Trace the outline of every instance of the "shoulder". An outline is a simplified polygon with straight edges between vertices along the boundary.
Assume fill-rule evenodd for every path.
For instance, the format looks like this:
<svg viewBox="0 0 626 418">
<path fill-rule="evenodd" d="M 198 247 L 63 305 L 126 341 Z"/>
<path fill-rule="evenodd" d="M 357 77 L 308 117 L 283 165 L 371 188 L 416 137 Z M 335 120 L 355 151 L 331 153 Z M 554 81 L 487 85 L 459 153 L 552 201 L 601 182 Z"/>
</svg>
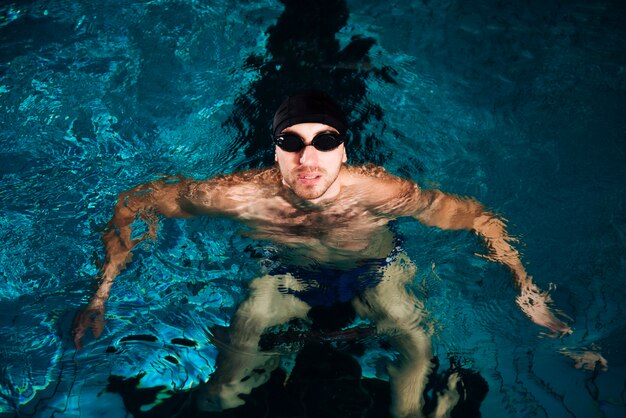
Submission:
<svg viewBox="0 0 626 418">
<path fill-rule="evenodd" d="M 414 182 L 394 175 L 386 171 L 383 167 L 371 164 L 360 166 L 346 166 L 344 180 L 343 184 L 349 189 L 355 191 L 358 195 L 363 203 L 381 210 L 388 205 L 393 205 L 402 200 L 411 199 L 416 199 L 419 195 L 419 186 Z"/>
<path fill-rule="evenodd" d="M 274 168 L 260 170 L 251 170 L 216 176 L 212 178 L 204 180 L 188 180 L 184 186 L 183 197 L 190 203 L 195 206 L 202 208 L 227 209 L 258 198 L 259 196 L 267 194 L 267 190 L 274 188 L 280 185 L 280 174 L 278 170 Z"/>
<path fill-rule="evenodd" d="M 356 179 L 363 178 L 381 178 L 391 176 L 385 169 L 384 167 L 380 166 L 370 163 L 364 165 L 358 166 L 354 166 L 346 165 L 344 166 L 346 173 Z"/>
<path fill-rule="evenodd" d="M 269 169 L 255 170 L 250 170 L 227 174 L 221 174 L 209 179 L 196 181 L 188 181 L 189 186 L 197 191 L 204 191 L 206 192 L 218 189 L 223 192 L 233 188 L 245 187 L 249 186 L 257 188 L 264 185 L 270 186 L 280 181 L 280 174 L 278 169 L 274 168 Z"/>
<path fill-rule="evenodd" d="M 362 166 L 345 166 L 344 184 L 350 187 L 365 188 L 369 188 L 373 191 L 377 191 L 379 187 L 382 191 L 394 193 L 408 187 L 415 187 L 418 185 L 411 181 L 394 175 L 386 171 L 384 167 L 371 164 L 367 164 Z"/>
</svg>

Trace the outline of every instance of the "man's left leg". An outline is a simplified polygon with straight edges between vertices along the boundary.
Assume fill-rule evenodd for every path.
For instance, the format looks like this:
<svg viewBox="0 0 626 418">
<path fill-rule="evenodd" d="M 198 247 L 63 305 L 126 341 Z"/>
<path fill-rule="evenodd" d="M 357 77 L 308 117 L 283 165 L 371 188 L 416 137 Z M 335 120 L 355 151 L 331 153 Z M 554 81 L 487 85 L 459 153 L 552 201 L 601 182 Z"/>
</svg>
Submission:
<svg viewBox="0 0 626 418">
<path fill-rule="evenodd" d="M 423 395 L 428 377 L 432 370 L 432 355 L 431 332 L 426 323 L 427 313 L 422 302 L 406 287 L 411 284 L 416 272 L 416 267 L 405 253 L 399 253 L 384 269 L 380 283 L 366 291 L 352 302 L 358 315 L 373 321 L 379 333 L 389 335 L 391 344 L 399 352 L 396 364 L 389 366 L 390 383 L 392 400 L 391 413 L 396 418 L 422 417 Z M 456 402 L 454 394 L 445 392 L 438 399 L 439 406 L 435 412 L 436 417 L 446 417 Z M 456 386 L 456 376 L 451 383 Z"/>
</svg>

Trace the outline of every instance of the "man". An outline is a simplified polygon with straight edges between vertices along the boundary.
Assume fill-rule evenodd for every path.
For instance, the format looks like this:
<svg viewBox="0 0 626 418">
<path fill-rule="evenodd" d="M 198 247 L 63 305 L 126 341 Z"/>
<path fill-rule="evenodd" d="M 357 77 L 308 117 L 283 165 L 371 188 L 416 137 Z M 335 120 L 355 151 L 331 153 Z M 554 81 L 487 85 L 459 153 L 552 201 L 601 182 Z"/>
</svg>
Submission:
<svg viewBox="0 0 626 418">
<path fill-rule="evenodd" d="M 375 166 L 353 167 L 348 165 L 344 138 L 348 125 L 338 105 L 323 93 L 308 91 L 287 98 L 276 112 L 273 123 L 276 167 L 258 171 L 248 171 L 201 181 L 179 178 L 148 183 L 121 194 L 108 228 L 103 237 L 107 253 L 99 288 L 86 309 L 76 320 L 76 343 L 77 347 L 88 326 L 98 338 L 103 326 L 104 306 L 114 279 L 130 259 L 130 251 L 139 241 L 156 235 L 157 216 L 184 218 L 201 215 L 229 216 L 248 226 L 250 238 L 274 243 L 273 255 L 264 264 L 260 277 L 251 282 L 248 298 L 240 305 L 230 324 L 228 344 L 220 348 L 215 372 L 207 384 L 198 390 L 197 401 L 199 409 L 217 410 L 235 407 L 245 402 L 238 396 L 264 383 L 278 363 L 277 355 L 260 351 L 259 342 L 265 330 L 295 318 L 305 319 L 312 306 L 329 306 L 336 302 L 350 302 L 358 315 L 373 322 L 378 332 L 387 334 L 398 353 L 398 362 L 389 368 L 393 417 L 421 416 L 422 394 L 431 366 L 431 338 L 422 326 L 425 316 L 421 302 L 405 289 L 415 275 L 415 267 L 396 242 L 387 224 L 398 217 L 411 216 L 425 224 L 444 229 L 471 230 L 483 238 L 490 253 L 489 258 L 509 267 L 520 292 L 516 302 L 534 322 L 549 329 L 555 336 L 572 332 L 549 308 L 550 298 L 533 284 L 522 264 L 502 221 L 473 199 L 454 196 L 435 190 L 424 190 L 411 181 L 396 177 Z M 131 240 L 131 224 L 139 217 L 151 225 L 145 237 Z M 448 392 L 441 395 L 439 415 L 445 415 L 445 404 L 454 404 L 454 377 Z"/>
</svg>

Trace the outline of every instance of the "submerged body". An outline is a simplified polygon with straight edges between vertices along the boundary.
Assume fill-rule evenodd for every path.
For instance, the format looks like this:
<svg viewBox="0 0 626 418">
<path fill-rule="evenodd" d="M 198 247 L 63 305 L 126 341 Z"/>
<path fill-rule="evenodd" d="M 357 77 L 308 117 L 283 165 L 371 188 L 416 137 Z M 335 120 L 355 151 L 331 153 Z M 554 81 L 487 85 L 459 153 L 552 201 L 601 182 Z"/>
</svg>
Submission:
<svg viewBox="0 0 626 418">
<path fill-rule="evenodd" d="M 508 267 L 520 292 L 516 302 L 530 319 L 559 336 L 571 332 L 566 324 L 555 316 L 549 305 L 549 296 L 538 289 L 526 273 L 502 220 L 474 200 L 421 188 L 414 182 L 394 176 L 377 166 L 352 167 L 346 164 L 346 150 L 340 137 L 343 126 L 341 120 L 309 111 L 310 103 L 302 101 L 299 115 L 288 109 L 275 122 L 277 139 L 275 152 L 277 167 L 259 171 L 248 171 L 201 181 L 178 178 L 153 182 L 120 194 L 115 213 L 103 238 L 107 252 L 100 285 L 86 310 L 76 318 L 76 341 L 78 347 L 87 327 L 91 327 L 96 337 L 102 332 L 104 307 L 114 279 L 130 259 L 130 251 L 141 240 L 156 236 L 158 215 L 167 217 L 224 216 L 236 219 L 247 227 L 243 233 L 251 238 L 272 243 L 279 268 L 268 268 L 251 282 L 248 296 L 231 319 L 228 344 L 220 346 L 215 372 L 209 381 L 198 390 L 197 405 L 202 410 L 219 410 L 235 407 L 244 403 L 240 396 L 265 382 L 278 363 L 276 354 L 262 352 L 259 345 L 262 334 L 269 328 L 296 318 L 306 318 L 312 306 L 324 302 L 327 295 L 318 292 L 325 283 L 315 277 L 329 271 L 347 272 L 330 275 L 323 280 L 336 281 L 338 300 L 350 302 L 359 316 L 370 320 L 379 332 L 388 334 L 392 345 L 398 353 L 398 361 L 389 367 L 393 417 L 422 417 L 423 392 L 431 365 L 431 346 L 422 303 L 406 288 L 416 274 L 414 265 L 398 246 L 387 224 L 398 217 L 412 217 L 427 225 L 448 229 L 472 230 L 483 239 L 489 250 L 489 258 Z M 446 416 L 456 397 L 454 375 L 448 391 L 440 395 L 436 416 Z M 131 226 L 138 216 L 151 225 L 145 236 L 131 240 Z M 317 106 L 326 99 L 305 97 Z"/>
</svg>

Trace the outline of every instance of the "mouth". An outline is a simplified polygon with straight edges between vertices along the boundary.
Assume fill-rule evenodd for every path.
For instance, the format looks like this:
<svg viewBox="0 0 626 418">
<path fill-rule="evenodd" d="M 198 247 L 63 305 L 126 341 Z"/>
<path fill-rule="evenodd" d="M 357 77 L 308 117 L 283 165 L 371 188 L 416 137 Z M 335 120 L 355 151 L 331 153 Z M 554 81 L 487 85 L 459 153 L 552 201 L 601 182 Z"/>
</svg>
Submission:
<svg viewBox="0 0 626 418">
<path fill-rule="evenodd" d="M 297 178 L 300 183 L 305 184 L 314 184 L 321 179 L 322 176 L 320 174 L 310 173 L 303 174 L 305 173 L 301 174 L 298 174 Z"/>
</svg>

